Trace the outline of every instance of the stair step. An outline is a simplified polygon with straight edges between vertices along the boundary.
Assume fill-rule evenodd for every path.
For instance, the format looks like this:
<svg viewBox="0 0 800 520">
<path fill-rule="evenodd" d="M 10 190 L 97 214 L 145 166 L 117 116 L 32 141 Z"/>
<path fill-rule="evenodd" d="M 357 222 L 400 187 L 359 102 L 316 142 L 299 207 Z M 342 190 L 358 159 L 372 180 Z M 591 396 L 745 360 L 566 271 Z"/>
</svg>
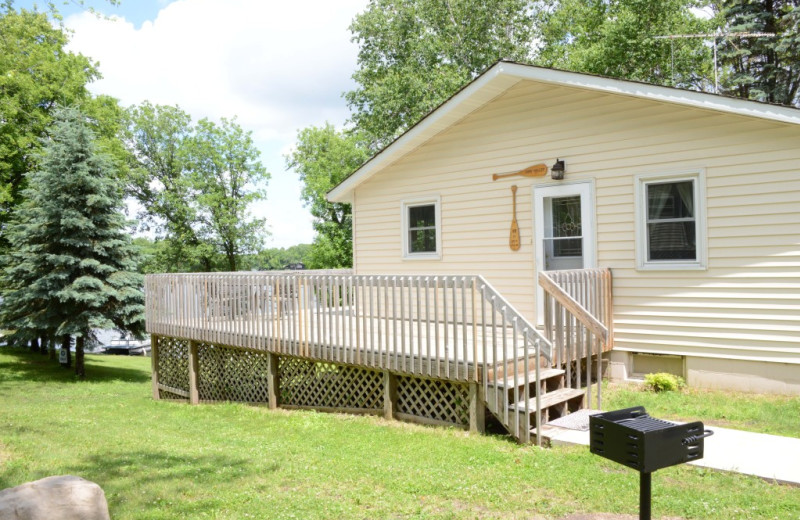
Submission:
<svg viewBox="0 0 800 520">
<path fill-rule="evenodd" d="M 571 400 L 585 394 L 585 390 L 570 388 L 564 388 L 543 394 L 540 399 L 542 409 L 548 408 Z M 510 406 L 511 410 L 525 412 L 525 401 L 521 401 Z M 533 412 L 536 410 L 536 397 L 528 399 L 528 406 L 530 411 Z"/>
<path fill-rule="evenodd" d="M 546 369 L 540 369 L 540 380 L 542 381 L 563 375 L 566 372 L 562 369 L 548 368 Z M 490 378 L 489 382 L 489 386 L 493 386 L 497 388 L 507 388 L 515 386 L 515 377 L 509 377 L 504 379 L 498 379 L 496 386 Z M 535 382 L 536 372 L 535 374 L 535 369 L 529 372 L 529 382 Z M 519 385 L 524 385 L 524 374 L 520 374 L 518 377 Z"/>
</svg>

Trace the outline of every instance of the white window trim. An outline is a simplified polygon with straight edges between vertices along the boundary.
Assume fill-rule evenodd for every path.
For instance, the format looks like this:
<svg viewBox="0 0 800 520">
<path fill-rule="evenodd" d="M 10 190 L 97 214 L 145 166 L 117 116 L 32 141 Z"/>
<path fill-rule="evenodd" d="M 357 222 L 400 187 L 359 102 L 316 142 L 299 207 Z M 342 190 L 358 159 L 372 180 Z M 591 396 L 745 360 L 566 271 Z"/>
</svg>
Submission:
<svg viewBox="0 0 800 520">
<path fill-rule="evenodd" d="M 635 196 L 635 229 L 636 251 L 636 270 L 707 270 L 707 262 L 706 190 L 705 185 L 705 169 L 700 169 L 644 174 L 635 176 L 634 186 Z M 648 260 L 647 229 L 646 221 L 647 217 L 647 206 L 645 186 L 650 183 L 679 182 L 692 179 L 694 189 L 693 194 L 695 198 L 696 251 L 697 255 L 696 260 L 662 260 L 654 261 Z"/>
<path fill-rule="evenodd" d="M 442 256 L 441 233 L 441 201 L 439 196 L 401 200 L 401 216 L 402 258 L 405 260 L 441 260 Z M 429 205 L 434 204 L 435 212 L 436 252 L 413 253 L 409 252 L 409 245 L 408 238 L 409 232 L 408 209 L 411 207 Z"/>
</svg>

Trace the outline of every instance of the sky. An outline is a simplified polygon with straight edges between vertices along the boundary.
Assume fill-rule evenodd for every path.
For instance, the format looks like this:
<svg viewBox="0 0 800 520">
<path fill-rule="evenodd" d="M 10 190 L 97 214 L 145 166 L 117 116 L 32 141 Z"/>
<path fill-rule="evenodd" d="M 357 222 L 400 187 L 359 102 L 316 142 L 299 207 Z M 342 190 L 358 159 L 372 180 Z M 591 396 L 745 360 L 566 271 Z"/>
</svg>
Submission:
<svg viewBox="0 0 800 520">
<path fill-rule="evenodd" d="M 348 27 L 355 15 L 365 10 L 368 0 L 122 0 L 118 7 L 99 0 L 85 2 L 114 20 L 95 16 L 73 2 L 56 3 L 67 27 L 74 31 L 69 48 L 97 61 L 103 78 L 89 86 L 94 93 L 116 96 L 124 107 L 147 100 L 155 104 L 178 105 L 196 120 L 237 117 L 238 123 L 252 134 L 263 163 L 271 175 L 266 200 L 253 207 L 253 214 L 266 217 L 271 237 L 267 239 L 267 247 L 284 247 L 313 241 L 311 216 L 300 200 L 301 185 L 295 172 L 286 170 L 285 157 L 292 149 L 298 130 L 313 125 L 319 126 L 328 121 L 340 128 L 349 115 L 342 93 L 355 87 L 350 77 L 356 66 L 357 45 L 351 42 Z M 15 1 L 16 8 L 30 7 L 35 1 Z"/>
</svg>

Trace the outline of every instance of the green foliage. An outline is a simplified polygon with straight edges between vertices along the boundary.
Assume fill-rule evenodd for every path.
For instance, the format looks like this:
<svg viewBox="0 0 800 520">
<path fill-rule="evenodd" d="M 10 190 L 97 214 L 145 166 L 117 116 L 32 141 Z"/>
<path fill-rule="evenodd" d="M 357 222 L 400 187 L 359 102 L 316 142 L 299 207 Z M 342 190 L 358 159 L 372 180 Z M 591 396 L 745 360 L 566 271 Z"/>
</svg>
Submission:
<svg viewBox="0 0 800 520">
<path fill-rule="evenodd" d="M 270 248 L 262 250 L 251 261 L 250 269 L 267 270 L 281 270 L 286 268 L 288 264 L 303 263 L 308 267 L 310 253 L 312 249 L 312 245 L 308 244 L 300 244 L 286 248 Z"/>
<path fill-rule="evenodd" d="M 662 392 L 675 391 L 679 390 L 685 387 L 685 382 L 683 378 L 669 373 L 665 373 L 653 373 L 645 375 L 644 382 L 644 387 L 648 390 L 658 393 Z"/>
<path fill-rule="evenodd" d="M 223 119 L 220 126 L 205 119 L 193 126 L 190 116 L 176 106 L 160 106 L 145 102 L 129 109 L 125 144 L 133 160 L 129 177 L 128 191 L 142 206 L 139 216 L 143 230 L 151 231 L 160 241 L 157 272 L 237 270 L 239 257 L 259 250 L 264 234 L 263 221 L 248 216 L 248 205 L 265 197 L 263 186 L 270 177 L 258 160 L 259 154 L 252 141 L 251 135 L 233 121 Z"/>
<path fill-rule="evenodd" d="M 0 489 L 54 474 L 77 474 L 101 485 L 108 499 L 111 517 L 116 520 L 217 518 L 221 519 L 359 519 L 372 518 L 467 519 L 559 518 L 577 514 L 636 514 L 639 490 L 636 473 L 590 453 L 585 447 L 541 449 L 516 444 L 503 437 L 470 435 L 462 431 L 385 421 L 379 418 L 267 409 L 230 403 L 208 407 L 151 400 L 150 359 L 124 356 L 86 356 L 93 378 L 91 383 L 78 381 L 37 355 L 0 347 L 0 429 L 2 464 Z M 796 520 L 800 515 L 800 488 L 774 484 L 758 478 L 682 465 L 659 470 L 654 493 L 654 513 L 659 517 L 740 520 L 758 518 Z M 76 451 L 75 444 L 61 439 L 92 439 Z"/>
<path fill-rule="evenodd" d="M 800 107 L 800 0 L 724 0 L 722 4 L 721 16 L 725 19 L 725 32 L 776 33 L 776 37 L 730 37 L 721 39 L 719 49 L 720 63 L 730 71 L 724 78 L 724 85 L 727 93 L 745 98 Z"/>
<path fill-rule="evenodd" d="M 713 77 L 712 62 L 708 48 L 701 39 L 656 39 L 655 36 L 705 33 L 713 30 L 714 22 L 697 17 L 689 10 L 701 3 L 695 0 L 562 0 L 555 3 L 551 10 L 543 11 L 539 26 L 540 47 L 536 62 L 544 66 L 684 88 L 705 89 L 709 87 L 708 77 Z"/>
<path fill-rule="evenodd" d="M 18 11 L 8 2 L 1 2 L 0 7 L 0 252 L 7 246 L 6 227 L 15 209 L 22 201 L 25 184 L 25 174 L 35 168 L 42 138 L 52 119 L 53 110 L 57 103 L 64 105 L 74 104 L 90 99 L 85 85 L 99 76 L 95 64 L 84 56 L 67 51 L 68 36 L 62 28 L 51 23 L 46 14 L 23 9 Z"/>
<path fill-rule="evenodd" d="M 651 415 L 670 420 L 687 422 L 701 420 L 707 425 L 714 425 L 762 433 L 800 438 L 800 397 L 792 396 L 722 391 L 688 387 L 679 392 L 667 392 L 663 393 L 643 392 L 639 384 L 605 383 L 603 391 L 603 408 L 609 410 L 620 409 L 635 406 L 644 406 Z"/>
<path fill-rule="evenodd" d="M 219 125 L 205 119 L 199 121 L 194 130 L 194 135 L 186 142 L 187 179 L 194 192 L 196 224 L 200 237 L 225 256 L 228 271 L 237 271 L 237 259 L 242 255 L 255 253 L 262 248 L 265 233 L 265 219 L 252 218 L 247 209 L 252 203 L 265 199 L 266 193 L 262 187 L 270 176 L 259 161 L 260 153 L 255 147 L 250 132 L 245 132 L 235 121 L 223 119 Z"/>
<path fill-rule="evenodd" d="M 383 147 L 456 92 L 479 73 L 500 59 L 529 61 L 531 53 L 534 2 L 527 0 L 427 0 L 371 0 L 365 11 L 356 16 L 350 28 L 359 47 L 357 70 L 352 75 L 358 87 L 344 95 L 353 113 L 352 121 L 360 131 L 368 135 L 373 151 Z"/>
<path fill-rule="evenodd" d="M 287 166 L 297 172 L 303 184 L 302 198 L 314 218 L 313 226 L 317 234 L 306 266 L 315 269 L 352 267 L 352 217 L 350 204 L 328 202 L 325 195 L 369 158 L 369 152 L 361 134 L 337 131 L 330 123 L 322 127 L 309 127 L 299 132 L 295 149 L 287 158 Z"/>
<path fill-rule="evenodd" d="M 77 336 L 81 343 L 93 330 L 114 328 L 139 334 L 144 328 L 142 277 L 136 273 L 136 254 L 125 228 L 126 223 L 122 214 L 122 187 L 106 157 L 96 153 L 92 134 L 83 116 L 76 109 L 58 109 L 44 148 L 39 169 L 28 175 L 29 186 L 25 192 L 25 200 L 7 230 L 12 248 L 4 259 L 5 267 L 2 272 L 3 297 L 0 318 L 4 328 L 13 329 L 25 337 L 54 336 Z M 82 367 L 78 362 L 75 369 L 81 375 Z"/>
</svg>

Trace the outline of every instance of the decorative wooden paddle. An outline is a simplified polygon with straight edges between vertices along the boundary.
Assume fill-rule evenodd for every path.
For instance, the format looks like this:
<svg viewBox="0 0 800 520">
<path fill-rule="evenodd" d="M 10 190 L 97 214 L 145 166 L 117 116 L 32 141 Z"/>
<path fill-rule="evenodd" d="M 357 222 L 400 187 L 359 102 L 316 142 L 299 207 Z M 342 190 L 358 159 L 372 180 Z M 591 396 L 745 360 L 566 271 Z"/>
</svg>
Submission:
<svg viewBox="0 0 800 520">
<path fill-rule="evenodd" d="M 546 175 L 548 171 L 548 167 L 544 164 L 539 164 L 530 166 L 518 172 L 503 174 L 492 174 L 493 181 L 506 177 L 519 175 L 525 177 L 541 177 Z"/>
<path fill-rule="evenodd" d="M 516 194 L 517 188 L 516 184 L 511 186 L 512 196 L 512 202 L 513 206 L 512 215 L 512 219 L 509 242 L 509 246 L 512 251 L 516 251 L 520 249 L 520 233 L 519 228 L 516 217 Z"/>
</svg>

